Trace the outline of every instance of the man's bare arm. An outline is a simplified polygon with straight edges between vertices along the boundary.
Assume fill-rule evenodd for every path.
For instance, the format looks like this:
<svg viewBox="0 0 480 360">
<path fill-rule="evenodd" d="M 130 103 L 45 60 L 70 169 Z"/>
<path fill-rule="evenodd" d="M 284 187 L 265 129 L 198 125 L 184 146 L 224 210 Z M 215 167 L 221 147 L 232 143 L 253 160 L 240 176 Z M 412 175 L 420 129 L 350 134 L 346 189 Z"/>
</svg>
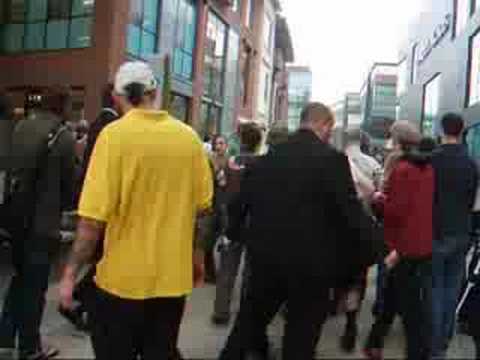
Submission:
<svg viewBox="0 0 480 360">
<path fill-rule="evenodd" d="M 83 266 L 94 263 L 95 255 L 97 249 L 98 243 L 104 232 L 105 227 L 105 223 L 90 219 L 84 218 L 80 218 L 77 230 L 76 240 L 75 241 L 65 269 L 65 276 L 75 279 Z"/>
</svg>

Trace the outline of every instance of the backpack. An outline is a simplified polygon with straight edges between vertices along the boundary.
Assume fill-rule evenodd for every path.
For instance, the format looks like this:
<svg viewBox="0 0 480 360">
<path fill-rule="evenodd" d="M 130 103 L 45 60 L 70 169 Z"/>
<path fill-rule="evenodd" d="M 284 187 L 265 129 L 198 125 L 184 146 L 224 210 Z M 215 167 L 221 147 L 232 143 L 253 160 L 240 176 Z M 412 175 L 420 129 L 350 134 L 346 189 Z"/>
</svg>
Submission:
<svg viewBox="0 0 480 360">
<path fill-rule="evenodd" d="M 37 182 L 40 176 L 42 170 L 46 167 L 49 154 L 60 137 L 67 129 L 60 122 L 50 126 L 47 129 L 34 125 L 23 134 L 21 134 L 25 127 L 31 126 L 26 122 L 39 121 L 43 121 L 43 119 L 20 120 L 12 134 L 12 144 L 9 156 L 11 159 L 8 169 L 3 173 L 3 184 L 0 188 L 1 193 L 0 198 L 0 229 L 2 228 L 13 237 L 27 230 L 30 226 L 35 214 L 35 206 L 37 187 Z M 31 129 L 37 136 L 32 137 L 22 136 L 27 134 Z"/>
</svg>

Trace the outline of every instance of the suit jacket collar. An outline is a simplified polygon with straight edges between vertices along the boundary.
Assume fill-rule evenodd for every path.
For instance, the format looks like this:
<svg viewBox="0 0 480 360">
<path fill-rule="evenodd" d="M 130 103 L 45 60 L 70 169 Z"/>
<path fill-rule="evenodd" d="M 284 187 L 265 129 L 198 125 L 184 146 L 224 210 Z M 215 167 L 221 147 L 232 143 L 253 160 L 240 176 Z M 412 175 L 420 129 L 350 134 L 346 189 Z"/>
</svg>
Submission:
<svg viewBox="0 0 480 360">
<path fill-rule="evenodd" d="M 324 144 L 324 142 L 320 139 L 318 137 L 312 130 L 308 129 L 300 129 L 292 136 L 297 139 L 298 139 L 298 141 L 307 143 L 318 144 Z"/>
</svg>

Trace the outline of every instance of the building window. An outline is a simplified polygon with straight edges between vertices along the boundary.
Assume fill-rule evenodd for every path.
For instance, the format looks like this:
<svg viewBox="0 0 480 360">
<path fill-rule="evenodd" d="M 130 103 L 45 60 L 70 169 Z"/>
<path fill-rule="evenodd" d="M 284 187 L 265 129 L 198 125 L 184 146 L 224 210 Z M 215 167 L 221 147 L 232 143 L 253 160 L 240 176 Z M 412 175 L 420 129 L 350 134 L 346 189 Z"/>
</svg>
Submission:
<svg viewBox="0 0 480 360">
<path fill-rule="evenodd" d="M 417 75 L 418 57 L 418 43 L 414 45 L 412 49 L 412 57 L 411 76 L 411 80 L 410 78 L 411 84 L 415 84 L 417 81 Z"/>
<path fill-rule="evenodd" d="M 480 32 L 476 32 L 478 33 L 472 37 L 470 43 L 469 66 L 469 77 L 468 82 L 469 86 L 468 93 L 468 106 L 471 106 L 479 102 L 480 102 Z"/>
<path fill-rule="evenodd" d="M 239 77 L 240 45 L 240 34 L 234 29 L 230 27 L 228 41 L 228 48 L 224 83 L 225 83 L 223 108 L 222 125 L 221 129 L 223 134 L 227 135 L 234 132 L 235 117 L 237 113 L 237 107 L 239 91 Z"/>
<path fill-rule="evenodd" d="M 180 0 L 176 3 L 175 26 L 175 45 L 173 53 L 173 74 L 181 79 L 191 81 L 193 74 L 193 60 L 195 44 L 196 24 L 196 11 L 194 2 L 190 0 Z"/>
<path fill-rule="evenodd" d="M 181 95 L 176 94 L 172 94 L 169 112 L 172 116 L 179 120 L 186 122 L 188 121 L 189 107 L 189 98 Z"/>
<path fill-rule="evenodd" d="M 263 37 L 264 49 L 269 53 L 272 48 L 273 42 L 273 23 L 268 14 L 265 14 L 264 18 Z"/>
<path fill-rule="evenodd" d="M 158 16 L 160 8 L 159 0 L 132 0 L 130 4 L 130 22 L 127 29 L 127 51 L 129 55 L 138 58 L 145 58 L 157 52 L 158 30 Z"/>
<path fill-rule="evenodd" d="M 400 63 L 398 67 L 397 88 L 397 96 L 399 96 L 403 95 L 406 91 L 407 84 L 408 80 L 408 70 L 407 66 L 408 64 L 406 59 L 405 59 L 400 62 Z"/>
<path fill-rule="evenodd" d="M 204 86 L 204 92 L 205 96 L 214 101 L 221 101 L 223 94 L 223 82 L 225 70 L 227 37 L 227 26 L 221 21 L 219 17 L 212 12 L 210 12 L 208 18 L 207 30 L 205 46 L 205 63 Z"/>
<path fill-rule="evenodd" d="M 471 13 L 471 0 L 455 0 L 455 6 L 456 4 L 455 11 L 455 36 L 458 36 L 464 29 L 467 23 Z"/>
<path fill-rule="evenodd" d="M 435 132 L 435 120 L 438 114 L 439 108 L 440 89 L 441 81 L 441 76 L 442 75 L 438 74 L 433 78 L 424 86 L 423 109 L 422 120 L 422 124 L 421 129 L 423 134 L 427 136 L 434 136 Z"/>
<path fill-rule="evenodd" d="M 3 6 L 0 10 L 0 51 L 4 53 L 13 53 L 25 51 L 33 51 L 46 49 L 51 50 L 70 48 L 83 48 L 91 46 L 91 34 L 95 0 L 4 0 Z"/>
</svg>

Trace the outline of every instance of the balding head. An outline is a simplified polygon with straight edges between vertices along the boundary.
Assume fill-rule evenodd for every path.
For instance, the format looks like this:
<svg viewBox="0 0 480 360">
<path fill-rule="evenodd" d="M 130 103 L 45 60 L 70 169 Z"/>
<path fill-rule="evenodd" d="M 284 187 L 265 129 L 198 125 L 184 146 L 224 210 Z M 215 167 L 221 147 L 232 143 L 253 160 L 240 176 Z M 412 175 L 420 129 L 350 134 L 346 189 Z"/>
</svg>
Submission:
<svg viewBox="0 0 480 360">
<path fill-rule="evenodd" d="M 317 102 L 313 102 L 306 105 L 302 112 L 301 116 L 300 123 L 301 128 L 310 130 L 314 132 L 322 141 L 327 142 L 329 141 L 335 121 L 333 113 L 329 107 L 321 103 Z"/>
</svg>

